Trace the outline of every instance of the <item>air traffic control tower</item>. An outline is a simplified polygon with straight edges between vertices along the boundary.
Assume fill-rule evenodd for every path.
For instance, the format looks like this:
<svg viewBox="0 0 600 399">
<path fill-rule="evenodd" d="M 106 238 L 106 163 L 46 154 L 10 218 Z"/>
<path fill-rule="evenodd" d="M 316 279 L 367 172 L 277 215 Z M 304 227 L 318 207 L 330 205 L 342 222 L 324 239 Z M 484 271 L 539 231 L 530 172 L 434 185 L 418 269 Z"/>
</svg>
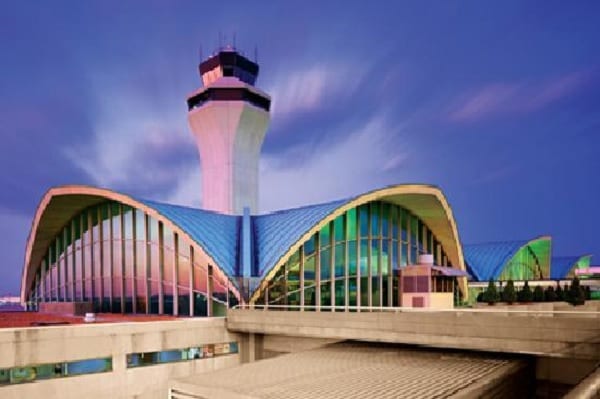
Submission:
<svg viewBox="0 0 600 399">
<path fill-rule="evenodd" d="M 199 68 L 202 79 L 203 87 L 190 95 L 187 100 L 189 125 L 195 137 L 200 155 L 202 171 L 202 208 L 227 214 L 240 215 L 246 206 L 252 214 L 258 212 L 258 172 L 260 151 L 270 118 L 269 114 L 271 99 L 267 94 L 254 87 L 259 70 L 258 64 L 248 59 L 231 47 L 226 47 L 200 63 Z"/>
</svg>

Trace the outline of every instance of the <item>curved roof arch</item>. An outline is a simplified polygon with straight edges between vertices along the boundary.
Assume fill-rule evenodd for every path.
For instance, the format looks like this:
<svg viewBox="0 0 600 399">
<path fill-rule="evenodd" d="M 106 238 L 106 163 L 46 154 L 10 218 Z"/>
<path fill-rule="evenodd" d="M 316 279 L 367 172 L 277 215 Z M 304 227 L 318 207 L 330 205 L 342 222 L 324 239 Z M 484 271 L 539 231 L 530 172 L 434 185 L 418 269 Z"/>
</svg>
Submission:
<svg viewBox="0 0 600 399">
<path fill-rule="evenodd" d="M 351 198 L 313 206 L 277 212 L 256 217 L 255 224 L 259 239 L 257 258 L 261 281 L 260 288 L 252 294 L 251 301 L 257 300 L 261 290 L 295 251 L 306 241 L 328 223 L 349 210 L 363 204 L 378 200 L 389 202 L 403 207 L 424 221 L 436 236 L 444 248 L 449 259 L 454 267 L 465 270 L 465 264 L 457 227 L 452 210 L 441 190 L 436 186 L 417 184 L 405 184 L 382 188 Z M 461 290 L 467 296 L 466 282 L 460 279 Z"/>
<path fill-rule="evenodd" d="M 566 256 L 552 257 L 551 264 L 550 273 L 551 271 L 550 278 L 553 279 L 561 279 L 568 278 L 569 274 L 573 269 L 578 267 L 580 263 L 584 263 L 589 265 L 591 258 L 590 254 L 579 256 Z"/>
<path fill-rule="evenodd" d="M 552 241 L 550 236 L 544 235 L 528 240 L 496 242 L 466 245 L 464 247 L 464 254 L 469 273 L 478 281 L 487 281 L 498 278 L 507 264 L 522 248 L 540 241 Z"/>
<path fill-rule="evenodd" d="M 52 188 L 45 193 L 36 211 L 27 242 L 21 284 L 21 301 L 25 302 L 27 291 L 35 274 L 35 268 L 41 261 L 51 240 L 55 237 L 70 219 L 85 209 L 108 200 L 115 201 L 141 210 L 158 220 L 185 239 L 197 245 L 197 249 L 203 252 L 211 264 L 219 268 L 232 283 L 237 287 L 234 277 L 236 264 L 235 253 L 238 231 L 238 217 L 197 209 L 137 199 L 127 195 L 106 189 L 87 186 L 73 185 Z M 231 289 L 239 294 L 236 287 Z"/>
</svg>

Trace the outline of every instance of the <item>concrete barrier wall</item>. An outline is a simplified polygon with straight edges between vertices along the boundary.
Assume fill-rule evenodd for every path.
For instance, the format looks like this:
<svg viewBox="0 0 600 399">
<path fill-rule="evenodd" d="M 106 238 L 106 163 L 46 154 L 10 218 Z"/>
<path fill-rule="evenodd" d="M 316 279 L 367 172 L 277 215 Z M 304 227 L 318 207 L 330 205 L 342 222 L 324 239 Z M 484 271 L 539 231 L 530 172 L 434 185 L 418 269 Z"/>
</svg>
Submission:
<svg viewBox="0 0 600 399">
<path fill-rule="evenodd" d="M 179 378 L 206 371 L 234 366 L 240 363 L 240 354 L 233 354 L 210 358 L 126 369 L 126 354 L 136 352 L 151 352 L 228 342 L 240 342 L 239 334 L 227 332 L 223 318 L 200 318 L 168 321 L 59 326 L 32 328 L 0 329 L 0 368 L 6 368 L 107 357 L 112 357 L 113 372 L 67 377 L 20 384 L 0 386 L 0 398 L 42 398 L 46 399 L 89 398 L 165 398 L 167 394 L 167 384 L 170 378 Z"/>
<path fill-rule="evenodd" d="M 573 314 L 553 317 L 547 314 L 537 314 L 498 312 L 427 311 L 391 312 L 324 312 L 272 311 L 235 309 L 228 311 L 227 327 L 231 331 L 297 337 L 314 337 L 332 339 L 345 339 L 425 345 L 434 347 L 468 349 L 510 353 L 524 353 L 555 357 L 590 359 L 600 360 L 600 325 L 598 317 L 579 317 Z"/>
</svg>

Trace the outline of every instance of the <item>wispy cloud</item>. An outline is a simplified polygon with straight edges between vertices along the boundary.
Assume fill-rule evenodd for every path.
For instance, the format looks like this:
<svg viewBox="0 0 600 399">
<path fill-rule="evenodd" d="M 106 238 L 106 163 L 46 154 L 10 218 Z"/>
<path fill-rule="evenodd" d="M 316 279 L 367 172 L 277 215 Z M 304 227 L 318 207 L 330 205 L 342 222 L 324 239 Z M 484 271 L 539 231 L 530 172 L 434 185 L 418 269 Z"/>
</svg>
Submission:
<svg viewBox="0 0 600 399">
<path fill-rule="evenodd" d="M 467 93 L 458 97 L 449 108 L 448 117 L 451 121 L 464 123 L 477 121 L 507 114 L 519 114 L 537 111 L 582 89 L 593 77 L 593 73 L 588 70 L 581 70 L 535 84 L 513 83 L 493 83 Z"/>
<path fill-rule="evenodd" d="M 2 279 L 0 279 L 0 295 L 11 294 L 18 294 L 18 288 L 20 284 L 20 277 L 23 266 L 26 241 L 29 231 L 31 223 L 31 216 L 18 213 L 2 207 L 0 207 L 0 234 L 3 238 L 0 243 L 0 250 L 3 255 L 2 262 Z"/>
<path fill-rule="evenodd" d="M 402 140 L 402 134 L 383 117 L 376 116 L 347 135 L 338 135 L 340 142 L 305 145 L 300 148 L 291 148 L 283 153 L 262 159 L 261 168 L 260 202 L 262 211 L 267 211 L 327 201 L 358 194 L 371 189 L 399 182 L 399 174 L 397 168 L 407 163 L 410 146 L 407 142 L 397 143 Z M 289 154 L 303 154 L 304 162 L 299 165 L 288 161 Z"/>
<path fill-rule="evenodd" d="M 362 76 L 359 71 L 350 68 L 351 63 L 340 64 L 333 62 L 321 62 L 301 68 L 287 68 L 283 65 L 281 69 L 264 89 L 273 97 L 272 118 L 274 123 L 280 123 L 297 114 L 320 110 L 333 103 L 333 99 L 341 95 L 346 96 L 351 95 L 360 83 Z"/>
<path fill-rule="evenodd" d="M 401 175 L 409 176 L 411 172 L 399 173 L 398 169 L 407 165 L 410 146 L 407 142 L 397 142 L 402 140 L 402 133 L 385 118 L 377 116 L 345 135 L 331 135 L 340 138 L 335 141 L 316 143 L 306 143 L 288 148 L 275 155 L 263 156 L 260 165 L 260 211 L 265 212 L 343 198 L 386 185 L 400 183 L 399 179 Z M 173 189 L 162 199 L 169 202 L 192 206 L 199 206 L 201 171 L 197 164 L 190 163 L 188 169 L 179 176 Z"/>
<path fill-rule="evenodd" d="M 194 147 L 193 142 L 185 123 L 185 110 L 176 110 L 157 106 L 142 93 L 118 89 L 112 90 L 105 88 L 99 93 L 92 117 L 91 115 L 93 131 L 87 140 L 82 140 L 64 148 L 63 153 L 73 164 L 91 177 L 95 184 L 114 188 L 125 187 L 129 189 L 138 186 L 168 184 L 174 173 L 182 166 L 177 162 L 172 162 L 171 158 L 177 159 L 177 153 Z"/>
</svg>

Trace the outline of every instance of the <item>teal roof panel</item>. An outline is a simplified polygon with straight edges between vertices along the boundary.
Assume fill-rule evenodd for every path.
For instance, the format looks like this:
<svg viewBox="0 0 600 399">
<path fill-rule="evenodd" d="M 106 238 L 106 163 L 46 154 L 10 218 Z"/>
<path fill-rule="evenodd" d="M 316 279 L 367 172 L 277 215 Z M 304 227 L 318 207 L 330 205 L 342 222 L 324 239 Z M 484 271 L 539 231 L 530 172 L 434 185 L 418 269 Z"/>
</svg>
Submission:
<svg viewBox="0 0 600 399">
<path fill-rule="evenodd" d="M 256 239 L 256 259 L 258 276 L 264 277 L 268 272 L 278 261 L 304 234 L 338 208 L 351 200 L 345 199 L 322 204 L 315 205 L 280 211 L 274 213 L 263 215 L 253 217 L 254 223 L 254 231 Z"/>
<path fill-rule="evenodd" d="M 498 279 L 506 263 L 518 252 L 520 248 L 527 244 L 530 241 L 507 241 L 505 242 L 498 242 L 467 245 L 463 246 L 464 257 L 467 264 L 467 269 L 470 275 L 477 281 L 488 281 L 492 279 Z"/>
</svg>

